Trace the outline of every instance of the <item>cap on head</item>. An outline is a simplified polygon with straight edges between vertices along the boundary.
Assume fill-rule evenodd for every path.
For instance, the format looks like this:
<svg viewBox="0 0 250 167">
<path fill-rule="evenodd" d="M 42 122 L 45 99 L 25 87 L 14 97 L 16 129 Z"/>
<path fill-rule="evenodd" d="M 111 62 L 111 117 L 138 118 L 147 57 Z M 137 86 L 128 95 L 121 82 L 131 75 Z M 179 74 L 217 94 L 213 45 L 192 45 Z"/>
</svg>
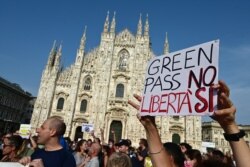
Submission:
<svg viewBox="0 0 250 167">
<path fill-rule="evenodd" d="M 117 143 L 114 145 L 118 146 L 122 146 L 123 145 L 129 147 L 129 143 L 126 139 L 122 139 Z"/>
</svg>

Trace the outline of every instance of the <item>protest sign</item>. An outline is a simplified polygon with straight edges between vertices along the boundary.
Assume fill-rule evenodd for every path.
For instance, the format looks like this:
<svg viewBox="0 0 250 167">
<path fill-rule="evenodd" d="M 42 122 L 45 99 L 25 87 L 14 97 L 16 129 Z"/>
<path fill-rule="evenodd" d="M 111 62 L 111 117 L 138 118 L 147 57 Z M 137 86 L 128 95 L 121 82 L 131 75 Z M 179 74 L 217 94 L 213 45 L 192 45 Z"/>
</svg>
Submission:
<svg viewBox="0 0 250 167">
<path fill-rule="evenodd" d="M 89 133 L 94 130 L 94 128 L 93 124 L 89 124 L 83 123 L 82 126 L 82 132 L 86 132 Z"/>
<path fill-rule="evenodd" d="M 29 137 L 29 136 L 31 129 L 31 125 L 29 124 L 21 124 L 20 126 L 19 133 L 22 138 L 24 138 L 28 139 Z"/>
<path fill-rule="evenodd" d="M 146 74 L 144 87 L 141 104 L 140 113 L 142 115 L 149 115 L 153 116 L 160 115 L 211 115 L 216 110 L 217 102 L 217 93 L 210 86 L 213 84 L 218 83 L 218 69 L 219 47 L 219 40 L 213 41 L 198 45 L 162 56 L 152 58 L 149 62 Z"/>
</svg>

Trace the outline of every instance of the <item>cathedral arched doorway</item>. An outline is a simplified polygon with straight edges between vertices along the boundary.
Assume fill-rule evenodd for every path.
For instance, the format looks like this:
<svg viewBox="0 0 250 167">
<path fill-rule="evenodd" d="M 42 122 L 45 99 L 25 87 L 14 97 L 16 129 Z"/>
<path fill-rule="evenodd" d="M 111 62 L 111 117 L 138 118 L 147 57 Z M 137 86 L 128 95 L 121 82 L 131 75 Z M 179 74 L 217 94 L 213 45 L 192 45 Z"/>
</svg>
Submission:
<svg viewBox="0 0 250 167">
<path fill-rule="evenodd" d="M 113 136 L 112 131 L 114 131 L 116 139 L 116 141 L 119 141 L 122 137 L 122 125 L 121 121 L 112 121 L 111 125 L 110 126 L 109 138 L 112 139 L 113 139 Z"/>
<path fill-rule="evenodd" d="M 175 133 L 175 134 L 172 135 L 172 142 L 178 144 L 180 144 L 180 135 Z"/>
<path fill-rule="evenodd" d="M 74 141 L 78 141 L 79 137 L 81 140 L 83 137 L 82 127 L 80 126 L 79 125 L 76 129 L 75 134 Z"/>
</svg>

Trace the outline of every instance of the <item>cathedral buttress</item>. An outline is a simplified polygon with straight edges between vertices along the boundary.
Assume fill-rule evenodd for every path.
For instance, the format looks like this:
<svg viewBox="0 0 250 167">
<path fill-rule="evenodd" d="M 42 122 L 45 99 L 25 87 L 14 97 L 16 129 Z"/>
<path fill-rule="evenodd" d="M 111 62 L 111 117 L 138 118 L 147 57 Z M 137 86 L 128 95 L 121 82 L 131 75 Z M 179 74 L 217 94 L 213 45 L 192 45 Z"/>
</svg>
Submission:
<svg viewBox="0 0 250 167">
<path fill-rule="evenodd" d="M 81 37 L 79 49 L 77 51 L 76 58 L 74 66 L 72 73 L 71 81 L 70 85 L 71 85 L 70 89 L 68 90 L 69 96 L 67 99 L 67 107 L 68 105 L 67 111 L 64 116 L 64 120 L 67 125 L 67 128 L 65 134 L 66 136 L 70 136 L 72 132 L 72 126 L 74 118 L 76 111 L 77 98 L 80 91 L 80 82 L 82 71 L 84 60 L 85 51 L 86 37 L 86 32 L 87 28 L 86 25 L 82 36 L 83 37 Z"/>
<path fill-rule="evenodd" d="M 52 104 L 53 99 L 57 80 L 60 68 L 60 62 L 62 49 L 62 45 L 59 46 L 59 49 L 57 49 L 56 42 L 57 41 L 55 41 L 49 55 L 48 61 L 42 75 L 41 81 L 38 93 L 37 99 L 35 103 L 34 112 L 33 112 L 31 121 L 32 127 L 32 131 L 35 131 L 35 128 L 39 127 L 44 121 L 45 120 L 50 116 Z"/>
</svg>

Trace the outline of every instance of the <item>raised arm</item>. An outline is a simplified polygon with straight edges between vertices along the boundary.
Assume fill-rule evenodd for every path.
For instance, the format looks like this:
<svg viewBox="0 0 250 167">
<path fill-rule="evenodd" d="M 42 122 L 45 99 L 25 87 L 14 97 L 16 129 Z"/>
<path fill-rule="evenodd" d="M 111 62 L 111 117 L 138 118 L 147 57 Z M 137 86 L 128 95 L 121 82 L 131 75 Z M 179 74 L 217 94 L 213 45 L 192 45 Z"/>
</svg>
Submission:
<svg viewBox="0 0 250 167">
<path fill-rule="evenodd" d="M 101 144 L 103 145 L 108 143 L 105 143 L 104 136 L 104 131 L 101 127 L 100 129 L 101 137 Z"/>
<path fill-rule="evenodd" d="M 169 155 L 166 152 L 161 141 L 155 122 L 155 118 L 151 116 L 139 116 L 138 114 L 138 118 L 141 123 L 144 127 L 146 132 L 147 141 L 148 141 L 149 150 L 152 162 L 154 167 L 169 167 L 171 166 L 170 159 Z M 140 108 L 140 106 L 132 101 L 130 100 L 127 102 L 136 109 L 139 110 Z M 141 101 L 141 97 L 137 95 L 134 95 L 134 96 L 138 101 L 139 102 Z"/>
<path fill-rule="evenodd" d="M 114 142 L 115 144 L 117 142 L 115 132 L 113 129 L 111 131 Z"/>
<path fill-rule="evenodd" d="M 218 90 L 218 110 L 213 113 L 215 114 L 211 117 L 214 119 L 218 122 L 223 129 L 225 133 L 226 136 L 235 136 L 234 134 L 239 134 L 240 132 L 239 128 L 235 120 L 235 117 L 236 109 L 229 97 L 230 93 L 230 91 L 228 87 L 223 81 L 219 81 L 219 84 L 214 86 L 213 87 Z M 244 137 L 239 137 L 239 141 L 229 141 L 234 157 L 236 164 L 237 167 L 250 167 L 249 158 L 250 160 L 250 150 L 247 144 L 243 138 Z M 238 138 L 237 135 L 236 135 L 236 139 Z M 241 136 L 243 135 L 238 135 Z"/>
<path fill-rule="evenodd" d="M 95 133 L 93 129 L 90 133 L 90 135 L 93 137 L 93 141 L 97 143 L 101 142 L 97 140 L 99 139 L 95 136 L 94 132 Z"/>
<path fill-rule="evenodd" d="M 29 138 L 31 143 L 31 147 L 34 151 L 35 150 L 39 147 L 38 146 L 36 142 L 33 137 L 33 136 L 30 135 Z"/>
</svg>

